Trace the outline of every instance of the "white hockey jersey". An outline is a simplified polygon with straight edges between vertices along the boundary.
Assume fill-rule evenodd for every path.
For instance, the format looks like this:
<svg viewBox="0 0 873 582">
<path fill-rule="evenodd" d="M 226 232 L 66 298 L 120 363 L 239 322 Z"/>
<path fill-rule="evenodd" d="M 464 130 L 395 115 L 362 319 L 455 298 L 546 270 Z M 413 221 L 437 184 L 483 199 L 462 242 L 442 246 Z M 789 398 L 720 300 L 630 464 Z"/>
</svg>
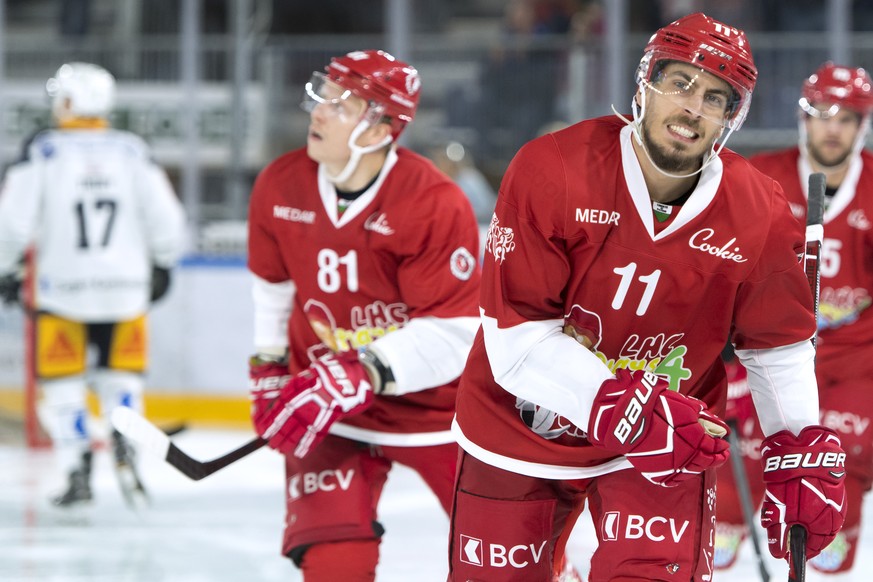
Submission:
<svg viewBox="0 0 873 582">
<path fill-rule="evenodd" d="M 35 307 L 80 321 L 95 322 L 129 319 L 145 312 L 149 308 L 151 265 L 170 268 L 182 252 L 185 238 L 185 217 L 183 208 L 163 170 L 151 161 L 148 147 L 142 139 L 130 132 L 108 129 L 47 130 L 37 135 L 28 147 L 25 159 L 7 169 L 0 194 L 0 274 L 12 271 L 28 246 L 33 245 L 36 252 L 35 273 Z"/>
</svg>

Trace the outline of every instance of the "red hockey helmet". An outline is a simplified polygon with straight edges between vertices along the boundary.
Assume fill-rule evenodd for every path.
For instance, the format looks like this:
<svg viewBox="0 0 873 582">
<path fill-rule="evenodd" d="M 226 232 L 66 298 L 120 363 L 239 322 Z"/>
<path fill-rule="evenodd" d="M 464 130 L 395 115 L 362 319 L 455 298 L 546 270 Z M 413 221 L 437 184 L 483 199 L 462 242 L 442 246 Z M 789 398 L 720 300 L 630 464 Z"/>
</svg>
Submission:
<svg viewBox="0 0 873 582">
<path fill-rule="evenodd" d="M 749 44 L 743 31 L 715 20 L 701 13 L 695 13 L 679 19 L 657 31 L 649 40 L 637 71 L 637 83 L 651 83 L 666 61 L 677 61 L 691 64 L 727 82 L 734 91 L 734 99 L 728 110 L 728 126 L 734 130 L 739 129 L 747 114 L 757 77 L 757 70 L 754 64 Z"/>
<path fill-rule="evenodd" d="M 801 109 L 811 115 L 824 118 L 834 115 L 839 109 L 844 108 L 857 112 L 863 117 L 868 116 L 873 110 L 873 82 L 864 68 L 855 68 L 837 65 L 830 61 L 825 63 L 814 73 L 804 81 L 799 102 Z M 817 110 L 814 106 L 819 103 L 830 104 L 832 109 L 826 111 Z"/>
<path fill-rule="evenodd" d="M 326 68 L 328 79 L 371 104 L 382 108 L 381 114 L 389 119 L 395 141 L 407 124 L 413 120 L 419 101 L 421 84 L 419 74 L 414 67 L 397 59 L 388 53 L 380 50 L 353 51 L 341 57 L 333 58 Z"/>
</svg>

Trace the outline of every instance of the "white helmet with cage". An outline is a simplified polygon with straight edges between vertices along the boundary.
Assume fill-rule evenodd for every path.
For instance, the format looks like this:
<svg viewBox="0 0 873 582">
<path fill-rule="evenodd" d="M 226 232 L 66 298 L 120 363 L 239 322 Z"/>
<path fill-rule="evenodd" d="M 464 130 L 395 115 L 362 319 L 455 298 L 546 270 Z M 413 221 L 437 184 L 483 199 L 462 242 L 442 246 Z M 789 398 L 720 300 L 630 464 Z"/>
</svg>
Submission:
<svg viewBox="0 0 873 582">
<path fill-rule="evenodd" d="M 81 62 L 64 63 L 46 83 L 46 90 L 52 101 L 52 111 L 55 117 L 70 117 L 105 118 L 111 113 L 115 98 L 115 78 L 104 68 L 94 64 Z"/>
</svg>

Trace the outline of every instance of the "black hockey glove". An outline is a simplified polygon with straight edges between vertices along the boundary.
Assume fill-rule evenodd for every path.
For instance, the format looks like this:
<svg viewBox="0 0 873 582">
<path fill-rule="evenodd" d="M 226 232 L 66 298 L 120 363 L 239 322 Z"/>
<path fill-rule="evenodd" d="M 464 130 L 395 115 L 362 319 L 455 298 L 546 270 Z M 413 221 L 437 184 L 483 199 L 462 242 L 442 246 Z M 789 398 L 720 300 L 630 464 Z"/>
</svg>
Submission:
<svg viewBox="0 0 873 582">
<path fill-rule="evenodd" d="M 21 303 L 20 292 L 22 280 L 18 271 L 0 276 L 0 299 L 6 306 L 12 306 Z"/>
<path fill-rule="evenodd" d="M 151 302 L 153 303 L 164 297 L 168 291 L 170 286 L 170 279 L 171 275 L 170 270 L 165 268 L 154 265 L 152 268 L 151 285 Z"/>
</svg>

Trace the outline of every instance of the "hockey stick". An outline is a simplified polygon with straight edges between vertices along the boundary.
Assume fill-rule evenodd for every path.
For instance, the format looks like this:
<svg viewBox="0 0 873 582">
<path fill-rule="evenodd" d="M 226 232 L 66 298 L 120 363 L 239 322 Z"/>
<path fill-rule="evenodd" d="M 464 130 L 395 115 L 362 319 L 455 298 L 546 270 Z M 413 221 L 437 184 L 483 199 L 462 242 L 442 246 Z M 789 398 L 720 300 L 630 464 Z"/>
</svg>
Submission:
<svg viewBox="0 0 873 582">
<path fill-rule="evenodd" d="M 799 525 L 795 525 L 791 527 L 789 534 L 789 549 L 790 557 L 788 578 L 789 582 L 804 582 L 805 578 L 806 560 L 805 556 L 807 532 L 805 528 Z"/>
<path fill-rule="evenodd" d="M 741 453 L 740 443 L 738 437 L 739 427 L 736 419 L 732 418 L 726 421 L 731 430 L 728 437 L 731 450 L 730 458 L 738 491 L 740 503 L 744 518 L 749 530 L 749 536 L 752 542 L 762 582 L 769 582 L 770 574 L 766 567 L 755 527 L 753 500 L 749 483 Z"/>
<path fill-rule="evenodd" d="M 823 224 L 824 202 L 826 183 L 824 173 L 814 173 L 809 176 L 809 187 L 806 234 L 805 271 L 813 297 L 813 310 L 817 321 L 819 313 L 820 275 L 821 249 L 823 244 Z M 812 339 L 813 345 L 816 344 L 816 333 Z"/>
<path fill-rule="evenodd" d="M 813 309 L 817 325 L 819 308 L 821 247 L 823 243 L 823 218 L 826 181 L 824 174 L 820 173 L 813 173 L 809 177 L 805 256 L 804 261 L 805 272 L 809 283 L 813 298 Z M 789 582 L 805 582 L 807 531 L 801 525 L 793 525 L 789 532 Z M 814 347 L 816 343 L 816 334 L 814 333 L 812 340 Z"/>
<path fill-rule="evenodd" d="M 186 454 L 171 441 L 166 433 L 135 411 L 127 407 L 116 407 L 111 414 L 111 423 L 120 433 L 163 459 L 192 480 L 201 480 L 264 446 L 267 442 L 264 438 L 257 437 L 220 457 L 207 461 L 200 461 Z M 312 326 L 323 343 L 335 352 L 337 351 L 336 344 L 330 333 L 316 326 Z"/>
<path fill-rule="evenodd" d="M 111 414 L 111 423 L 119 432 L 163 459 L 192 480 L 200 480 L 212 474 L 259 449 L 267 443 L 265 439 L 257 437 L 220 457 L 207 461 L 199 461 L 183 452 L 169 439 L 168 434 L 129 407 L 116 407 Z M 324 344 L 334 352 L 338 351 L 335 340 L 330 332 L 313 325 L 313 329 Z M 333 329 L 329 322 L 327 328 Z"/>
<path fill-rule="evenodd" d="M 216 472 L 260 448 L 267 442 L 263 439 L 256 438 L 233 450 L 220 457 L 207 461 L 200 461 L 188 455 L 176 446 L 163 431 L 135 411 L 128 407 L 116 407 L 111 413 L 111 421 L 114 427 L 122 434 L 164 460 L 192 480 L 200 480 Z"/>
<path fill-rule="evenodd" d="M 180 433 L 185 431 L 188 428 L 186 423 L 179 423 L 177 424 L 168 426 L 161 429 L 167 436 L 173 436 Z"/>
</svg>

